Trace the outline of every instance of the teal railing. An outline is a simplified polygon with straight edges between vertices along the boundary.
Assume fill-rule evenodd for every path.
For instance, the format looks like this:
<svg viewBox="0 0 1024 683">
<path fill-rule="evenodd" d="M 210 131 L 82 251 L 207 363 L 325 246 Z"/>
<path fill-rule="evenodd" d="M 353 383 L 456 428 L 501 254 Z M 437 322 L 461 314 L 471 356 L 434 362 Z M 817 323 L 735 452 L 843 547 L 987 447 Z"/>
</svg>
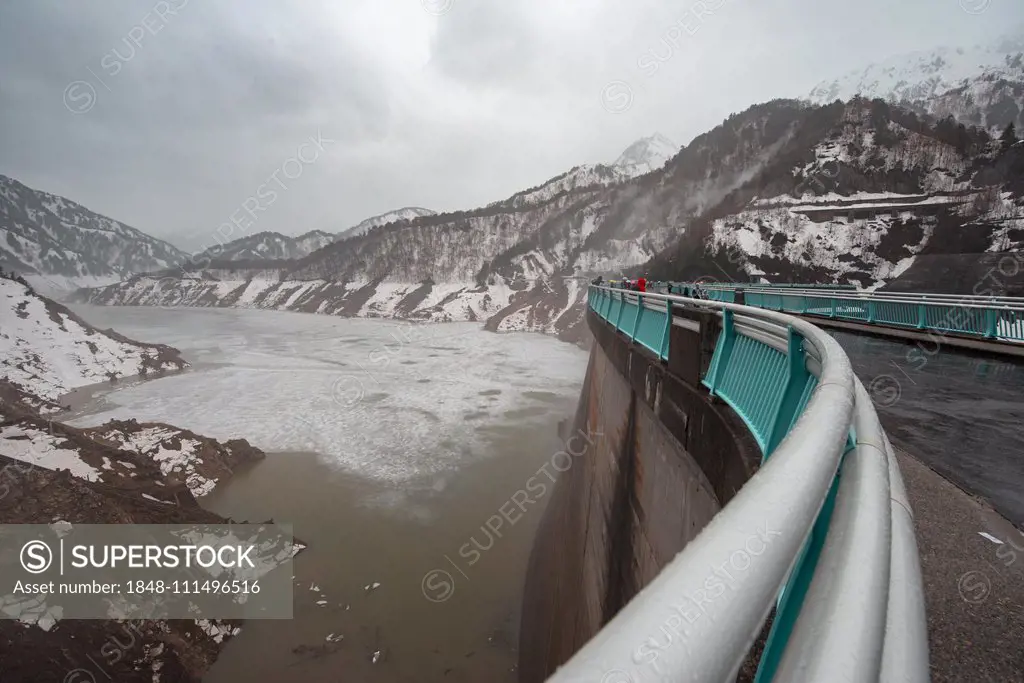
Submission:
<svg viewBox="0 0 1024 683">
<path fill-rule="evenodd" d="M 910 548 L 916 558 L 912 520 L 906 516 L 896 461 L 862 385 L 852 375 L 848 360 L 833 339 L 809 323 L 787 315 L 714 300 L 680 300 L 694 285 L 672 283 L 672 295 L 591 286 L 588 307 L 633 342 L 667 361 L 674 317 L 680 307 L 696 307 L 719 314 L 722 325 L 709 367 L 702 378 L 703 385 L 735 411 L 749 428 L 762 452 L 763 468 L 745 488 L 763 488 L 738 503 L 744 492 L 716 517 L 741 516 L 753 504 L 752 520 L 770 512 L 771 506 L 759 508 L 749 501 L 790 486 L 795 490 L 815 469 L 821 473 L 818 506 L 811 507 L 793 556 L 774 567 L 787 569 L 764 595 L 774 596 L 775 616 L 758 669 L 756 683 L 790 680 L 796 670 L 814 669 L 830 679 L 847 673 L 842 662 L 858 661 L 875 675 L 857 679 L 927 681 L 927 644 L 923 613 L 903 605 L 922 605 L 919 566 L 901 567 L 888 577 L 886 595 L 858 595 L 857 606 L 845 619 L 829 609 L 811 611 L 827 620 L 818 624 L 803 607 L 836 600 L 844 585 L 854 585 L 865 572 L 888 571 L 890 549 L 880 550 L 880 526 L 862 536 L 862 542 L 875 548 L 864 553 L 864 566 L 854 567 L 840 557 L 842 544 L 828 546 L 830 529 L 841 537 L 852 532 L 850 515 L 873 515 L 867 508 L 891 507 L 895 512 L 881 512 L 877 524 L 891 526 L 892 554 L 903 557 Z M 613 633 L 624 630 L 607 627 L 553 681 L 599 680 L 608 659 L 636 667 L 632 652 Z M 697 538 L 700 549 L 681 553 L 659 586 L 678 580 L 680 587 L 704 580 L 707 564 L 705 554 L 728 546 L 720 523 L 716 538 Z M 718 622 L 713 617 L 699 626 L 710 629 L 707 642 L 667 656 L 705 661 L 706 666 L 691 661 L 683 671 L 715 669 L 737 653 L 713 653 L 729 641 L 730 624 L 711 636 Z M 857 453 L 852 463 L 868 463 L 881 454 L 893 490 L 871 497 L 872 503 L 849 503 L 855 497 L 871 490 L 856 482 L 861 464 L 845 464 L 850 453 Z M 635 610 L 629 606 L 616 620 L 640 631 L 664 618 L 654 616 L 655 606 L 678 598 L 667 595 L 664 601 L 639 601 Z M 758 306 L 805 314 L 826 304 L 765 293 Z M 737 587 L 736 604 L 715 603 L 722 619 L 732 619 L 756 600 Z M 817 640 L 832 629 L 848 629 L 851 638 L 832 638 L 844 651 L 827 653 Z M 807 449 L 806 468 L 781 476 L 787 465 L 803 447 Z M 837 304 L 829 299 L 826 308 L 860 316 L 863 302 Z M 878 612 L 888 610 L 887 620 L 901 625 L 880 633 L 872 631 Z M 764 590 L 769 570 L 746 573 Z M 779 503 L 784 511 L 801 507 L 796 493 Z M 801 423 L 800 416 L 812 410 L 815 414 Z M 854 401 L 853 420 L 850 415 L 847 401 Z M 811 444 L 828 433 L 826 442 Z M 846 650 L 861 648 L 857 656 Z"/>
<path fill-rule="evenodd" d="M 742 291 L 745 305 L 800 315 L 811 315 L 867 324 L 955 335 L 985 340 L 1021 343 L 1024 339 L 1024 299 L 1011 297 L 990 297 L 931 294 L 859 292 L 808 286 L 798 290 L 794 286 L 723 284 L 701 285 L 710 300 L 735 301 L 738 292 Z M 695 292 L 696 284 L 673 283 L 669 286 L 678 291 Z"/>
<path fill-rule="evenodd" d="M 668 359 L 669 336 L 672 319 L 670 302 L 657 307 L 644 306 L 644 295 L 639 293 L 628 295 L 625 290 L 614 293 L 606 289 L 591 288 L 589 295 L 589 306 L 603 318 L 629 337 L 634 342 L 648 349 L 662 359 Z"/>
<path fill-rule="evenodd" d="M 770 454 L 797 420 L 817 384 L 817 377 L 807 370 L 808 357 L 804 339 L 790 327 L 780 327 L 775 323 L 746 319 L 737 322 L 732 311 L 725 309 L 722 313 L 722 328 L 710 366 L 701 383 L 732 408 L 747 423 L 765 458 Z M 624 290 L 590 288 L 589 305 L 595 312 L 634 342 L 649 350 L 662 360 L 668 359 L 673 302 L 667 297 Z M 672 293 L 686 296 L 690 288 L 682 286 Z"/>
<path fill-rule="evenodd" d="M 798 418 L 817 384 L 817 378 L 808 371 L 803 338 L 790 327 L 786 331 L 786 350 L 761 341 L 754 337 L 738 334 L 734 313 L 726 309 L 723 314 L 723 323 L 711 364 L 703 382 L 710 392 L 718 396 L 734 410 L 747 424 L 765 457 L 771 453 Z"/>
</svg>

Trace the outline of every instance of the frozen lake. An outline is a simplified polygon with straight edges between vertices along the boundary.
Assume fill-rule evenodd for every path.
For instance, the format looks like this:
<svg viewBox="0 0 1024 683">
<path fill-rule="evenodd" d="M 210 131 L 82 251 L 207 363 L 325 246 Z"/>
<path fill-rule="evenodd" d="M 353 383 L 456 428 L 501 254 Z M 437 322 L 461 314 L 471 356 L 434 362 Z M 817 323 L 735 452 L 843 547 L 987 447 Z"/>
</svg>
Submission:
<svg viewBox="0 0 1024 683">
<path fill-rule="evenodd" d="M 196 368 L 190 372 L 105 393 L 70 422 L 81 427 L 115 419 L 161 420 L 220 439 L 245 438 L 265 451 L 318 452 L 328 464 L 379 480 L 398 482 L 446 475 L 480 454 L 480 427 L 509 420 L 526 425 L 532 419 L 548 415 L 551 402 L 577 395 L 585 370 L 587 354 L 577 348 L 537 334 L 497 334 L 486 332 L 477 323 L 415 324 L 383 320 L 348 319 L 287 312 L 217 309 L 173 309 L 75 306 L 75 311 L 100 328 L 111 327 L 133 339 L 174 345 Z"/>
<path fill-rule="evenodd" d="M 552 338 L 531 334 L 495 335 L 474 324 L 440 324 L 413 329 L 403 323 L 248 310 L 75 307 L 76 312 L 100 328 L 110 327 L 134 339 L 174 345 L 196 368 L 183 374 L 100 390 L 72 423 L 90 426 L 116 417 L 163 421 L 220 438 L 245 438 L 269 453 L 267 459 L 244 469 L 200 502 L 204 507 L 238 520 L 287 522 L 310 547 L 295 560 L 294 617 L 291 621 L 248 621 L 203 680 L 209 683 L 240 683 L 258 680 L 333 683 L 341 678 L 371 683 L 477 681 L 515 683 L 520 606 L 526 564 L 548 496 L 533 498 L 520 518 L 491 535 L 483 526 L 562 448 L 556 425 L 575 411 L 588 354 Z"/>
</svg>

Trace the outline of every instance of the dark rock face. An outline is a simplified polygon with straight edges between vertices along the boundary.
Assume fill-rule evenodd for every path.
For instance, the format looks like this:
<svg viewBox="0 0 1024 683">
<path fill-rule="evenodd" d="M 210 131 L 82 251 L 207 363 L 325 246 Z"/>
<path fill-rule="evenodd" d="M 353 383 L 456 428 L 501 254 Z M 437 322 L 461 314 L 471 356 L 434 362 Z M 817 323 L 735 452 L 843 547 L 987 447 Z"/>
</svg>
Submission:
<svg viewBox="0 0 1024 683">
<path fill-rule="evenodd" d="M 192 483 L 175 471 L 164 474 L 158 461 L 144 453 L 117 446 L 115 439 L 155 428 L 176 433 L 160 442 L 169 448 L 192 439 L 202 445 L 193 456 L 195 468 L 209 478 L 225 479 L 237 465 L 265 456 L 242 439 L 223 443 L 168 426 L 113 421 L 96 429 L 79 429 L 28 413 L 23 403 L 13 404 L 0 400 L 0 524 L 47 524 L 60 520 L 74 524 L 226 524 L 232 521 L 202 508 L 188 486 Z M 242 622 L 235 620 L 157 620 L 128 622 L 109 620 L 60 620 L 48 629 L 12 620 L 0 620 L 0 655 L 5 681 L 61 681 L 76 668 L 91 672 L 100 681 L 104 674 L 117 681 L 151 683 L 158 670 L 162 679 L 197 683 Z M 52 470 L 4 455 L 22 439 L 42 436 L 64 452 L 75 451 L 81 461 L 100 473 L 96 481 L 87 481 L 64 470 Z"/>
<path fill-rule="evenodd" d="M 151 683 L 157 670 L 162 679 L 198 683 L 229 638 L 215 639 L 194 620 L 162 620 L 127 622 L 110 620 L 59 620 L 47 630 L 33 624 L 4 619 L 0 623 L 0 652 L 5 682 L 64 681 L 76 668 L 90 672 L 100 681 L 104 673 L 116 681 Z M 226 519 L 202 509 L 183 486 L 173 504 L 145 499 L 141 493 L 158 489 L 145 473 L 142 478 L 115 484 L 101 484 L 82 481 L 66 471 L 52 471 L 0 456 L 0 522 L 10 524 L 47 524 L 59 519 L 74 524 L 131 524 L 228 523 Z M 232 634 L 240 621 L 213 621 L 217 628 Z M 97 444 L 89 454 L 112 453 Z M 91 680 L 81 674 L 76 680 Z"/>
</svg>

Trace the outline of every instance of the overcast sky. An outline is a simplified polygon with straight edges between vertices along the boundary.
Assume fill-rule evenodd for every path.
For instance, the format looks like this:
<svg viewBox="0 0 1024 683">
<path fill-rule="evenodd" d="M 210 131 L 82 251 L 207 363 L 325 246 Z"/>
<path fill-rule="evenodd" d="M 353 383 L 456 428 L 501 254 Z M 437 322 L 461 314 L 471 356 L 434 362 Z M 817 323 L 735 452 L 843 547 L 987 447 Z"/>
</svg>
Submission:
<svg viewBox="0 0 1024 683">
<path fill-rule="evenodd" d="M 409 205 L 442 211 L 477 207 L 541 182 L 581 162 L 613 161 L 633 140 L 657 131 L 682 144 L 751 104 L 776 97 L 805 95 L 816 83 L 894 54 L 933 47 L 989 41 L 1024 22 L 1023 0 L 626 0 L 256 0 L 105 2 L 54 0 L 0 1 L 0 173 L 71 199 L 189 250 L 213 243 L 215 230 L 245 205 L 258 217 L 250 232 L 270 229 L 293 235 L 313 229 L 340 231 L 373 214 Z M 652 48 L 665 60 L 650 68 Z"/>
</svg>

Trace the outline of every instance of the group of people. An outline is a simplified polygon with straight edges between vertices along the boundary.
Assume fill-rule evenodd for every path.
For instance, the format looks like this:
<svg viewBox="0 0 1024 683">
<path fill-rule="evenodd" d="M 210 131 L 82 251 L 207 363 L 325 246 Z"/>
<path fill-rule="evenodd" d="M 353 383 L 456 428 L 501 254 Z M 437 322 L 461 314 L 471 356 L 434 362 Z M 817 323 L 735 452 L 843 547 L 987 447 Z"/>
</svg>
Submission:
<svg viewBox="0 0 1024 683">
<path fill-rule="evenodd" d="M 633 279 L 624 278 L 620 280 L 605 281 L 601 275 L 590 281 L 594 285 L 607 285 L 611 287 L 633 291 L 646 292 L 648 283 L 645 277 Z M 707 300 L 711 299 L 709 292 L 700 281 L 691 285 L 674 285 L 670 283 L 666 284 L 668 294 L 678 294 L 694 299 Z"/>
<path fill-rule="evenodd" d="M 609 281 L 609 286 L 616 286 L 620 288 L 635 291 L 643 292 L 647 291 L 647 281 L 645 277 L 641 277 L 633 280 L 625 279 L 618 281 Z M 604 284 L 603 277 L 599 276 L 591 282 L 595 285 L 600 285 Z"/>
</svg>

